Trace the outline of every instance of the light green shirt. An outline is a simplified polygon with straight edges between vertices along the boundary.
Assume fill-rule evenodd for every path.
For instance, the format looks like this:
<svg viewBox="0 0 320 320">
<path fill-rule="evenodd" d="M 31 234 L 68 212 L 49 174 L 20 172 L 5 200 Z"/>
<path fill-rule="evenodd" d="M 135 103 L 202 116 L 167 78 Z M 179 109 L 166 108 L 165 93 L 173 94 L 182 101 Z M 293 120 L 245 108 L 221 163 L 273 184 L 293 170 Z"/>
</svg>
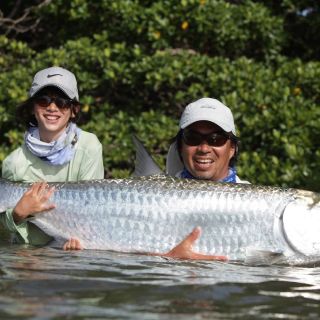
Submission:
<svg viewBox="0 0 320 320">
<path fill-rule="evenodd" d="M 82 181 L 81 180 L 104 179 L 104 171 L 102 153 L 102 145 L 94 134 L 82 130 L 79 139 L 75 146 L 75 153 L 73 159 L 67 164 L 60 166 L 54 166 L 33 155 L 24 145 L 13 151 L 8 157 L 4 159 L 2 166 L 2 177 L 12 181 L 34 182 L 38 181 L 55 182 Z M 53 239 L 47 235 L 33 224 L 26 221 L 21 222 L 17 226 L 14 222 L 12 215 L 12 209 L 8 209 L 5 213 L 0 214 L 0 221 L 4 228 L 15 235 L 15 240 L 19 243 L 25 243 L 35 245 L 44 245 Z"/>
</svg>

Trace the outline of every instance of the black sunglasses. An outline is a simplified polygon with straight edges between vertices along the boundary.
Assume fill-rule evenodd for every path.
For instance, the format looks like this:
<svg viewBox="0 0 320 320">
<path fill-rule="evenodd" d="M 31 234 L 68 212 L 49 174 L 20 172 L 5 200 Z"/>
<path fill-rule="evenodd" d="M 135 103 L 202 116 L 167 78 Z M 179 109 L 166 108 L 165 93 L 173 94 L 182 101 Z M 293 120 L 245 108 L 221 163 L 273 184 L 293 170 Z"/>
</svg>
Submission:
<svg viewBox="0 0 320 320">
<path fill-rule="evenodd" d="M 196 146 L 200 145 L 203 141 L 206 141 L 209 146 L 218 147 L 222 146 L 230 139 L 230 135 L 226 133 L 222 132 L 215 132 L 208 134 L 201 134 L 201 133 L 190 130 L 184 130 L 182 134 L 183 141 L 188 145 L 191 146 Z"/>
<path fill-rule="evenodd" d="M 59 97 L 41 96 L 39 96 L 34 98 L 34 102 L 41 107 L 44 108 L 48 107 L 52 102 L 60 109 L 66 109 L 70 108 L 74 103 L 75 105 L 75 101 L 71 100 L 72 99 L 67 99 Z"/>
</svg>

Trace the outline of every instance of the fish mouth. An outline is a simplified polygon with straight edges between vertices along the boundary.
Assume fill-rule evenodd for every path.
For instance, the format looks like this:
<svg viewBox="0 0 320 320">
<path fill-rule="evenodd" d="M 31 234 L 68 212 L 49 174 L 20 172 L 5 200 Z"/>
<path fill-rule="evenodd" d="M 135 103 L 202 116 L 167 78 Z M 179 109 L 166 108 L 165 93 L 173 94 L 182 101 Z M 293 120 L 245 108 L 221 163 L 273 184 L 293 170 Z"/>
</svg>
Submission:
<svg viewBox="0 0 320 320">
<path fill-rule="evenodd" d="M 291 250 L 296 253 L 309 256 L 319 256 L 320 240 L 319 241 L 320 223 L 320 204 L 315 204 L 314 206 L 310 206 L 309 199 L 305 198 L 298 198 L 294 201 L 289 203 L 285 208 L 282 215 L 282 231 L 284 239 Z M 308 233 L 304 231 L 308 229 Z"/>
</svg>

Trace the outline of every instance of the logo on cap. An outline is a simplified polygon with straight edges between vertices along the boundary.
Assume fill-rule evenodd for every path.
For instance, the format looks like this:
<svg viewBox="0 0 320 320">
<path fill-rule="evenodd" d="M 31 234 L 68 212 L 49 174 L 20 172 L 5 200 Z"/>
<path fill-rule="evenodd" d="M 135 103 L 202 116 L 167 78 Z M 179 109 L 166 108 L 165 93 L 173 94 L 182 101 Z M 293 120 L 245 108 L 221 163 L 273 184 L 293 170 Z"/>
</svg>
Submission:
<svg viewBox="0 0 320 320">
<path fill-rule="evenodd" d="M 204 105 L 199 107 L 202 109 L 214 109 L 214 110 L 218 107 L 214 106 Z"/>
<path fill-rule="evenodd" d="M 47 75 L 47 78 L 50 78 L 54 76 L 59 76 L 57 75 L 62 76 L 64 75 L 60 74 L 52 74 L 50 75 L 51 74 Z"/>
</svg>

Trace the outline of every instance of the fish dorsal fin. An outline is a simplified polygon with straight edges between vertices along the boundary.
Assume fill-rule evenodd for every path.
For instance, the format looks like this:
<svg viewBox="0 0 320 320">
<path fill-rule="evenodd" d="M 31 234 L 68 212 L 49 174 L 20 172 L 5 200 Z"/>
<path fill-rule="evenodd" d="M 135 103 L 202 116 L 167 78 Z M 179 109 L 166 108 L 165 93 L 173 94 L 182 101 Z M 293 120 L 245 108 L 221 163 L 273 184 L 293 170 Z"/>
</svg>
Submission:
<svg viewBox="0 0 320 320">
<path fill-rule="evenodd" d="M 163 172 L 156 163 L 146 149 L 140 140 L 134 135 L 132 135 L 132 139 L 135 146 L 136 152 L 135 166 L 135 170 L 133 174 L 133 176 L 146 176 L 164 174 Z"/>
</svg>

